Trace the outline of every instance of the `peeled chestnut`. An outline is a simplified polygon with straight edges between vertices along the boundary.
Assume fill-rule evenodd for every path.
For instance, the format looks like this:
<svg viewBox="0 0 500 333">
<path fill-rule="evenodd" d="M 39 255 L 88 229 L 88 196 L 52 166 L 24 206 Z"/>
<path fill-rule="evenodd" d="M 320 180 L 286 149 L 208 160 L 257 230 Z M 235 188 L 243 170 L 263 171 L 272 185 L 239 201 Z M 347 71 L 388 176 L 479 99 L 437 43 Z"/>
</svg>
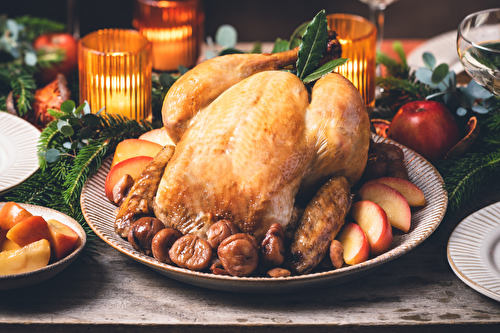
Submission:
<svg viewBox="0 0 500 333">
<path fill-rule="evenodd" d="M 206 233 L 208 241 L 214 250 L 217 250 L 218 247 L 223 240 L 228 237 L 239 232 L 238 226 L 232 222 L 228 220 L 220 220 L 211 226 Z"/>
<path fill-rule="evenodd" d="M 212 263 L 212 249 L 210 245 L 206 240 L 194 235 L 185 235 L 176 240 L 169 251 L 169 257 L 174 263 L 181 267 L 193 270 L 201 270 L 206 268 Z"/>
<path fill-rule="evenodd" d="M 164 224 L 158 219 L 153 217 L 143 217 L 138 220 L 130 226 L 128 234 L 128 240 L 132 247 L 137 250 L 149 256 L 152 252 L 151 248 L 152 240 L 156 233 L 165 228 Z"/>
<path fill-rule="evenodd" d="M 276 267 L 282 264 L 285 258 L 285 254 L 284 231 L 281 225 L 275 222 L 269 229 L 266 234 L 261 244 L 259 252 L 259 263 L 266 267 Z"/>
<path fill-rule="evenodd" d="M 331 262 L 334 267 L 338 269 L 342 267 L 344 263 L 343 254 L 344 249 L 343 246 L 338 240 L 334 239 L 331 243 L 330 246 L 330 250 L 329 254 Z"/>
<path fill-rule="evenodd" d="M 151 248 L 153 256 L 155 259 L 161 262 L 171 264 L 173 263 L 169 256 L 169 251 L 175 241 L 181 237 L 182 237 L 182 233 L 172 228 L 166 228 L 159 230 L 155 235 L 152 240 Z"/>
<path fill-rule="evenodd" d="M 219 246 L 217 253 L 225 270 L 232 276 L 246 276 L 252 273 L 256 269 L 258 262 L 258 247 L 257 242 L 253 236 L 242 233 L 238 233 L 233 235 L 232 235 L 223 240 Z"/>
</svg>

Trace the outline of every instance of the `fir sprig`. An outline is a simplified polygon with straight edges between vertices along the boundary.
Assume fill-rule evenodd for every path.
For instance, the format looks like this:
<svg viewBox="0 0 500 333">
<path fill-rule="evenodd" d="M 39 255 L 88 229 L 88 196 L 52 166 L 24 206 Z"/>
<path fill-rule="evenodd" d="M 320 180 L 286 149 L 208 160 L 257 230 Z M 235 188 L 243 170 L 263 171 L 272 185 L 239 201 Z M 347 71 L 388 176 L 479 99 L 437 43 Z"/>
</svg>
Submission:
<svg viewBox="0 0 500 333">
<path fill-rule="evenodd" d="M 81 191 L 87 179 L 95 174 L 101 165 L 102 161 L 113 152 L 117 144 L 123 140 L 137 137 L 153 128 L 151 123 L 144 121 L 139 122 L 119 115 L 105 114 L 91 114 L 89 110 L 84 104 L 76 108 L 74 102 L 66 101 L 61 106 L 61 110 L 49 110 L 50 114 L 56 118 L 42 131 L 38 146 L 40 169 L 34 175 L 17 187 L 5 200 L 11 201 L 29 203 L 56 209 L 74 218 L 91 234 L 91 230 L 86 224 L 79 203 Z"/>
</svg>

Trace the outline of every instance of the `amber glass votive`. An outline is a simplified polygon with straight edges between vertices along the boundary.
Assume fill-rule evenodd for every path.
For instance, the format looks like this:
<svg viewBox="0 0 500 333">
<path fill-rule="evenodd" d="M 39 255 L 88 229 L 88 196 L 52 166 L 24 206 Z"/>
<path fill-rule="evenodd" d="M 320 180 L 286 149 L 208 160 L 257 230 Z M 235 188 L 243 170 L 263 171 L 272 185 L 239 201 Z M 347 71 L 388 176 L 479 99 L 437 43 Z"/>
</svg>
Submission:
<svg viewBox="0 0 500 333">
<path fill-rule="evenodd" d="M 143 34 L 148 40 L 152 42 L 153 62 L 153 68 L 158 71 L 177 71 L 180 65 L 190 68 L 196 64 L 199 54 L 203 36 L 204 14 L 202 4 L 202 0 L 178 0 L 174 1 L 152 0 L 136 0 L 134 13 L 133 26 Z"/>
<path fill-rule="evenodd" d="M 342 47 L 342 57 L 350 59 L 347 63 L 337 68 L 337 71 L 352 82 L 359 91 L 365 102 L 368 111 L 370 114 L 375 105 L 375 87 L 376 65 L 376 42 L 377 30 L 374 24 L 362 17 L 348 14 L 332 14 L 327 16 L 329 28 L 337 32 L 340 43 Z"/>
<path fill-rule="evenodd" d="M 92 111 L 96 112 L 105 107 L 105 113 L 120 114 L 129 118 L 138 120 L 151 118 L 152 60 L 151 51 L 151 43 L 138 32 L 133 30 L 115 29 L 104 29 L 89 34 L 79 40 L 78 47 L 78 52 L 80 92 L 80 101 L 88 101 Z"/>
</svg>

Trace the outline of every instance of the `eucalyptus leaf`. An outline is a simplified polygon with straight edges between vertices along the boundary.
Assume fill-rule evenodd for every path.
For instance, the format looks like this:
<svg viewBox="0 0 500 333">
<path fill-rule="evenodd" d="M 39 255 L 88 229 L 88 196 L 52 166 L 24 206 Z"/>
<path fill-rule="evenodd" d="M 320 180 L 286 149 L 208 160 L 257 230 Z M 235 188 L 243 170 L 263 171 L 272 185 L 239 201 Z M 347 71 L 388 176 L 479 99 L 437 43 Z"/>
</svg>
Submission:
<svg viewBox="0 0 500 333">
<path fill-rule="evenodd" d="M 37 62 L 37 57 L 35 52 L 29 52 L 29 51 L 25 53 L 24 62 L 29 66 L 35 66 Z"/>
<path fill-rule="evenodd" d="M 445 77 L 436 87 L 442 91 L 452 91 L 456 90 L 456 75 L 454 71 L 450 71 Z"/>
<path fill-rule="evenodd" d="M 490 111 L 488 109 L 480 105 L 474 105 L 476 106 L 472 106 L 472 110 L 477 113 L 482 114 L 486 114 Z"/>
<path fill-rule="evenodd" d="M 70 136 L 74 135 L 74 131 L 72 127 L 68 125 L 67 125 L 60 127 L 60 132 L 66 136 Z"/>
<path fill-rule="evenodd" d="M 333 72 L 338 66 L 341 66 L 345 64 L 350 59 L 344 58 L 340 58 L 333 60 L 325 64 L 315 71 L 302 80 L 304 84 L 305 83 L 306 84 L 317 80 L 329 73 Z"/>
<path fill-rule="evenodd" d="M 189 71 L 189 68 L 186 67 L 182 65 L 180 65 L 178 66 L 178 70 L 180 74 L 181 75 L 182 75 Z"/>
<path fill-rule="evenodd" d="M 96 114 L 96 115 L 100 115 L 105 109 L 105 107 L 104 107 L 99 110 L 98 111 Z"/>
<path fill-rule="evenodd" d="M 80 122 L 79 118 L 75 118 L 74 116 L 70 118 L 67 121 L 69 125 L 69 126 L 74 127 L 78 126 L 80 123 Z"/>
<path fill-rule="evenodd" d="M 90 127 L 83 127 L 80 131 L 80 135 L 79 133 L 80 138 L 85 139 L 87 139 L 92 138 L 93 134 L 93 129 Z"/>
<path fill-rule="evenodd" d="M 424 64 L 428 69 L 432 70 L 435 68 L 436 64 L 436 60 L 433 54 L 432 54 L 428 52 L 424 52 L 423 56 L 422 56 Z"/>
<path fill-rule="evenodd" d="M 101 121 L 99 117 L 93 114 L 85 114 L 82 119 L 85 125 L 92 127 L 96 127 L 100 125 Z"/>
<path fill-rule="evenodd" d="M 177 80 L 170 74 L 166 73 L 162 73 L 159 77 L 160 84 L 164 87 L 169 87 L 173 85 L 173 83 Z"/>
<path fill-rule="evenodd" d="M 75 109 L 74 114 L 76 115 L 80 115 L 81 117 L 82 113 L 82 110 L 84 110 L 83 114 L 84 113 L 85 115 L 85 111 L 84 109 L 86 105 L 86 103 L 85 103 L 83 104 L 82 104 Z"/>
<path fill-rule="evenodd" d="M 465 108 L 461 107 L 459 107 L 456 112 L 458 116 L 465 116 L 467 114 L 467 110 Z"/>
<path fill-rule="evenodd" d="M 65 113 L 67 114 L 71 114 L 75 108 L 75 102 L 71 100 L 67 100 L 61 104 L 60 110 Z"/>
<path fill-rule="evenodd" d="M 434 84 L 437 84 L 443 81 L 446 76 L 447 76 L 449 72 L 449 68 L 448 64 L 444 63 L 442 63 L 435 68 L 432 73 L 431 79 Z"/>
<path fill-rule="evenodd" d="M 71 143 L 71 149 L 76 150 L 78 147 L 79 141 L 75 141 Z"/>
<path fill-rule="evenodd" d="M 475 98 L 466 87 L 460 87 L 458 88 L 461 93 L 461 99 L 464 104 L 465 107 L 470 107 L 474 104 L 475 100 Z"/>
<path fill-rule="evenodd" d="M 303 39 L 299 49 L 297 63 L 297 75 L 301 80 L 314 71 L 327 45 L 327 37 L 328 23 L 326 19 L 326 15 L 325 10 L 321 10 L 315 17 L 307 27 L 303 37 Z"/>
<path fill-rule="evenodd" d="M 50 149 L 45 152 L 45 160 L 49 163 L 53 163 L 59 161 L 61 155 L 59 150 L 57 149 Z"/>
<path fill-rule="evenodd" d="M 64 148 L 68 149 L 72 149 L 72 142 L 71 142 L 67 141 L 69 142 L 64 142 L 63 145 Z"/>
<path fill-rule="evenodd" d="M 233 26 L 226 24 L 219 27 L 216 32 L 215 39 L 216 43 L 220 45 L 224 48 L 234 48 L 237 42 L 237 32 L 236 30 Z"/>
<path fill-rule="evenodd" d="M 275 41 L 273 48 L 272 53 L 276 53 L 283 52 L 289 50 L 290 46 L 289 41 L 285 40 L 280 39 L 282 38 L 277 38 Z"/>
<path fill-rule="evenodd" d="M 83 101 L 85 102 L 81 105 L 84 105 L 83 109 L 83 113 L 85 114 L 89 114 L 91 113 L 91 109 L 89 103 L 87 101 Z"/>
<path fill-rule="evenodd" d="M 478 99 L 487 99 L 494 95 L 492 95 L 492 93 L 487 90 L 476 82 L 477 81 L 471 80 L 467 86 L 467 90 L 469 91 L 471 95 Z"/>
<path fill-rule="evenodd" d="M 419 68 L 415 71 L 415 75 L 417 79 L 417 80 L 432 87 L 436 87 L 436 86 L 432 81 L 432 71 L 426 68 Z"/>
</svg>

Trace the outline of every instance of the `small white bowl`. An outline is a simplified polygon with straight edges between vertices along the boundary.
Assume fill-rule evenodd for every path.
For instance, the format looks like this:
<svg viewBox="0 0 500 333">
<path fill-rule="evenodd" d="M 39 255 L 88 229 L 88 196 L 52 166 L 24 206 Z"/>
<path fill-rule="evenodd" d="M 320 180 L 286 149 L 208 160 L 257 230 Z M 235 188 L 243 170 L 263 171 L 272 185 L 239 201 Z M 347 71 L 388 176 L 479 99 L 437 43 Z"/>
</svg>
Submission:
<svg viewBox="0 0 500 333">
<path fill-rule="evenodd" d="M 75 220 L 67 215 L 52 209 L 44 207 L 27 204 L 19 204 L 24 208 L 30 212 L 33 216 L 42 216 L 45 220 L 54 219 L 72 228 L 80 236 L 80 242 L 77 248 L 71 253 L 64 258 L 56 262 L 54 262 L 42 268 L 29 272 L 18 274 L 0 276 L 0 290 L 14 289 L 29 286 L 46 280 L 56 275 L 64 269 L 78 257 L 84 248 L 87 240 L 86 233 L 80 224 Z M 0 202 L 0 210 L 6 203 L 4 202 Z"/>
</svg>

